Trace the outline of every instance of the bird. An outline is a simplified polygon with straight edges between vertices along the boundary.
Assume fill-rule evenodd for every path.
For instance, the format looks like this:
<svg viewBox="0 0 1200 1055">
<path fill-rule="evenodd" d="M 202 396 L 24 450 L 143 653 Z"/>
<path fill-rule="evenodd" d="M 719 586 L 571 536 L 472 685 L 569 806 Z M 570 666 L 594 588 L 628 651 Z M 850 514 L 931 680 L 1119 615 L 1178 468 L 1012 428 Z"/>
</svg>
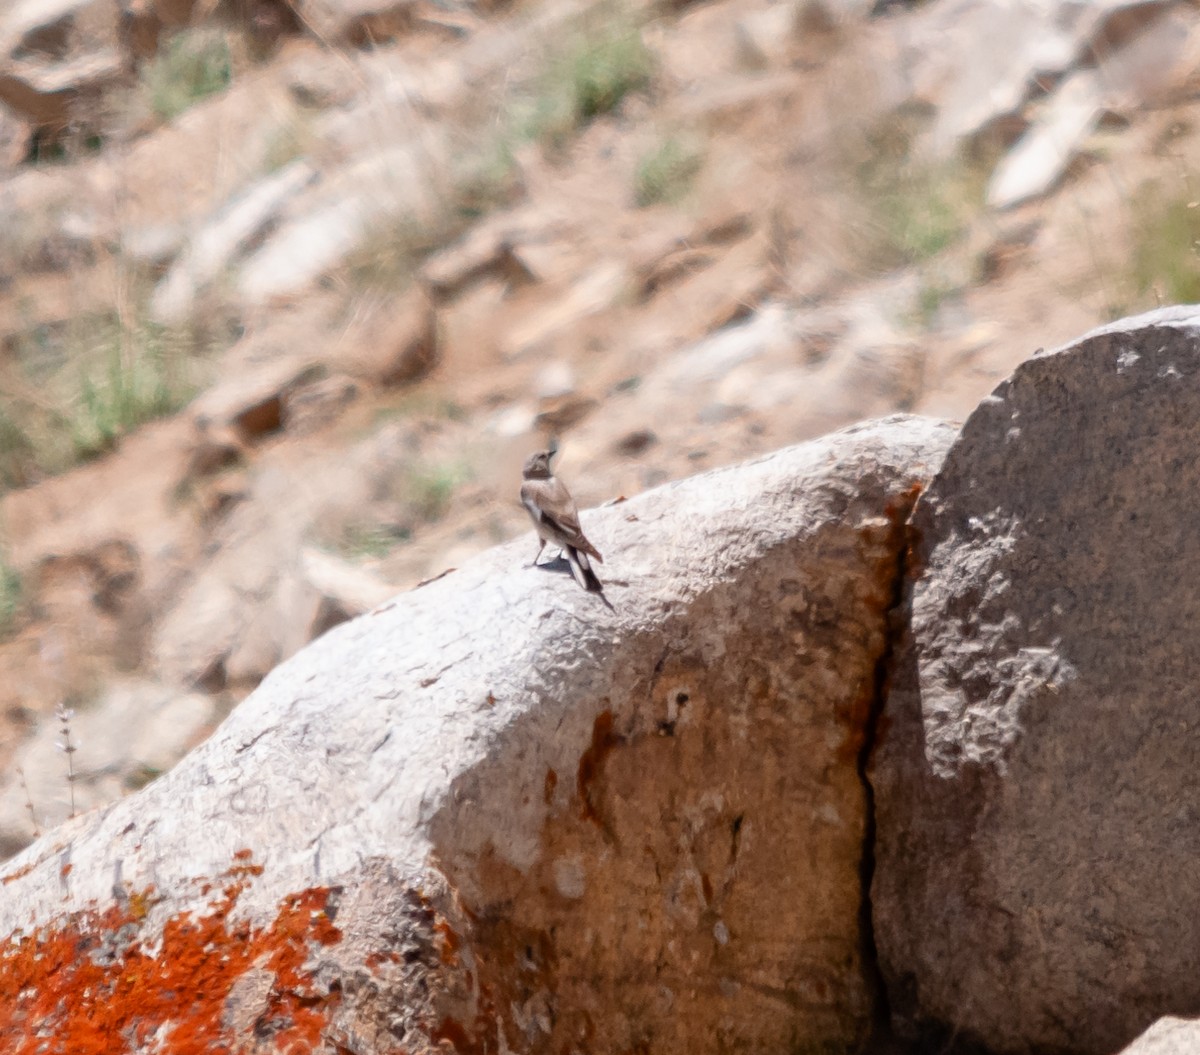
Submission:
<svg viewBox="0 0 1200 1055">
<path fill-rule="evenodd" d="M 533 521 L 540 543 L 532 563 L 536 566 L 547 541 L 563 550 L 575 580 L 586 591 L 603 595 L 603 586 L 590 564 L 590 557 L 602 563 L 603 557 L 584 535 L 580 524 L 577 507 L 565 485 L 553 474 L 549 462 L 558 451 L 553 447 L 531 454 L 524 463 L 520 499 Z"/>
</svg>

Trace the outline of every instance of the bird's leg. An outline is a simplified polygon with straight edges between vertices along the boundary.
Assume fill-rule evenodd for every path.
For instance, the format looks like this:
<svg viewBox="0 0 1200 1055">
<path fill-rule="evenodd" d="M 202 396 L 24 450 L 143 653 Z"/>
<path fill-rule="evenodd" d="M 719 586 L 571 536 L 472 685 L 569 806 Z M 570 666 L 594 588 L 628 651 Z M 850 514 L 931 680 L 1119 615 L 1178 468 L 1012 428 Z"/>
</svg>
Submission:
<svg viewBox="0 0 1200 1055">
<path fill-rule="evenodd" d="M 537 566 L 538 562 L 546 543 L 545 540 L 539 537 L 539 543 L 538 548 L 532 563 L 533 566 Z"/>
</svg>

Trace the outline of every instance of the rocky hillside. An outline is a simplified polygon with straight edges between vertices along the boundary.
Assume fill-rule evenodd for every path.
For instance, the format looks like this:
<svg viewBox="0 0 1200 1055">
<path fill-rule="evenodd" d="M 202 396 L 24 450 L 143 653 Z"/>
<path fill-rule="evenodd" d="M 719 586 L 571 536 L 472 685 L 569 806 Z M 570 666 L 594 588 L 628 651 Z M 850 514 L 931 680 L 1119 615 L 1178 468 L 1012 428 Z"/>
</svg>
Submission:
<svg viewBox="0 0 1200 1055">
<path fill-rule="evenodd" d="M 914 5 L 837 0 L 484 3 L 407 0 L 21 0 L 0 13 L 0 447 L 0 621 L 0 851 L 9 854 L 74 811 L 111 802 L 166 770 L 283 659 L 333 626 L 527 528 L 514 494 L 521 457 L 553 434 L 580 506 L 590 506 L 896 409 L 960 418 L 1028 353 L 1137 307 L 1200 299 L 1196 109 L 1200 12 L 1188 3 L 935 1 Z M 63 753 L 62 706 L 73 750 Z"/>
</svg>

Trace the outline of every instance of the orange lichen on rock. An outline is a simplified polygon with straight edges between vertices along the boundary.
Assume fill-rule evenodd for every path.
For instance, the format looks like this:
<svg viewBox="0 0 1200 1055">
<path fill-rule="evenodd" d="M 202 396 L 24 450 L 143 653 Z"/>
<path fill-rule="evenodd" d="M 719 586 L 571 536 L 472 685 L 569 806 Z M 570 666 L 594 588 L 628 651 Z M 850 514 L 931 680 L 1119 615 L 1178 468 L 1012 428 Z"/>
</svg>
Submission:
<svg viewBox="0 0 1200 1055">
<path fill-rule="evenodd" d="M 248 1038 L 232 1034 L 225 1018 L 230 991 L 245 972 L 253 968 L 269 972 L 274 979 L 254 1028 L 258 1051 L 307 1051 L 317 1044 L 340 994 L 317 989 L 305 967 L 313 946 L 337 943 L 342 936 L 330 917 L 332 890 L 320 886 L 285 897 L 273 921 L 262 928 L 229 918 L 237 900 L 260 867 L 240 864 L 225 877 L 233 879 L 207 913 L 181 912 L 167 919 L 160 932 L 144 933 L 147 906 L 160 899 L 151 890 L 133 894 L 105 910 L 91 909 L 69 914 L 31 934 L 13 934 L 0 945 L 0 1055 L 120 1055 L 150 1048 L 165 1055 L 230 1055 L 245 1048 Z"/>
</svg>

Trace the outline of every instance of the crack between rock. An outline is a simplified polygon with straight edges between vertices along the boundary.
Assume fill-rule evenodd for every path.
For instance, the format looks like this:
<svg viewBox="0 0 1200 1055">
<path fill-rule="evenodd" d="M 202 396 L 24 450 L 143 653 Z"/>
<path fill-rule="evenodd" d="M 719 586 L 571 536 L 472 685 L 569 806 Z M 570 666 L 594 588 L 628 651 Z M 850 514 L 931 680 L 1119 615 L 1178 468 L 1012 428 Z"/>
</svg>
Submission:
<svg viewBox="0 0 1200 1055">
<path fill-rule="evenodd" d="M 891 570 L 889 601 L 885 610 L 885 642 L 875 665 L 872 693 L 856 767 L 865 794 L 865 815 L 860 873 L 861 895 L 859 912 L 860 956 L 873 1010 L 870 1032 L 861 1050 L 872 1055 L 898 1055 L 906 1050 L 896 1039 L 892 1031 L 890 1003 L 875 941 L 872 889 L 876 863 L 875 854 L 876 838 L 875 791 L 869 776 L 869 768 L 886 702 L 902 625 L 901 614 L 904 605 L 907 580 L 908 527 L 916 500 L 916 494 L 899 509 L 890 510 L 891 531 L 889 540 L 895 555 Z"/>
</svg>

